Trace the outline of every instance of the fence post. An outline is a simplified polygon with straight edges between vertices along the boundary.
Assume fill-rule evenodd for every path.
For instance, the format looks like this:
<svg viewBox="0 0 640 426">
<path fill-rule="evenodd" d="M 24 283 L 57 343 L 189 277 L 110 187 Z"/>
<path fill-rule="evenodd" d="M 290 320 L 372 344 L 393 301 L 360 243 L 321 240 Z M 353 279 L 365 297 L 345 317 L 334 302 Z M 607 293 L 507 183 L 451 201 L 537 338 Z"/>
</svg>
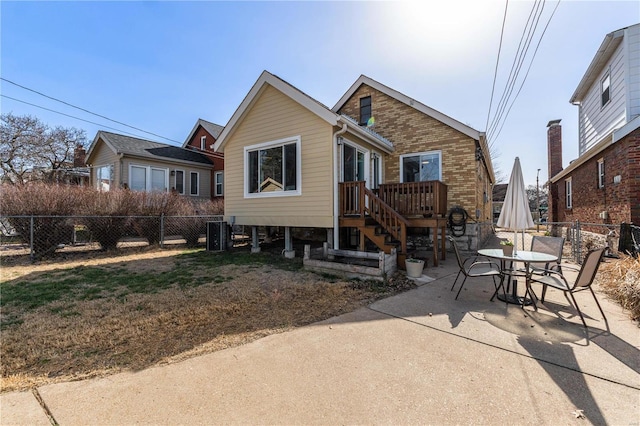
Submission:
<svg viewBox="0 0 640 426">
<path fill-rule="evenodd" d="M 30 217 L 30 257 L 32 262 L 33 262 L 35 258 L 34 247 L 34 217 L 32 214 Z"/>
<path fill-rule="evenodd" d="M 581 264 L 582 256 L 582 242 L 580 220 L 576 221 L 576 235 L 577 245 L 576 243 L 577 250 L 576 257 L 577 263 Z"/>
<path fill-rule="evenodd" d="M 160 218 L 160 248 L 164 248 L 164 213 L 161 213 Z"/>
</svg>

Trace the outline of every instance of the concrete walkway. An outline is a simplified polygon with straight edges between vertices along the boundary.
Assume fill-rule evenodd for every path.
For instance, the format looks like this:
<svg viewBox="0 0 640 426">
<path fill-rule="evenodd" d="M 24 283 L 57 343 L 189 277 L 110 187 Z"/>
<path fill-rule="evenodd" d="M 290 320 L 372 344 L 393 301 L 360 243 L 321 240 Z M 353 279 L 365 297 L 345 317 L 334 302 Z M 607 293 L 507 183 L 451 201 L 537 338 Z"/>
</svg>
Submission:
<svg viewBox="0 0 640 426">
<path fill-rule="evenodd" d="M 609 333 L 589 293 L 576 295 L 590 326 L 586 333 L 575 311 L 560 292 L 549 289 L 545 306 L 538 311 L 489 301 L 493 288 L 491 281 L 468 281 L 457 302 L 450 290 L 458 270 L 452 255 L 441 266 L 424 270 L 434 280 L 406 293 L 384 299 L 358 311 L 286 333 L 269 336 L 249 344 L 173 364 L 96 379 L 43 386 L 32 392 L 4 394 L 0 396 L 0 424 L 58 425 L 192 424 L 579 424 L 640 425 L 640 331 L 619 306 L 598 295 L 609 320 Z"/>
</svg>

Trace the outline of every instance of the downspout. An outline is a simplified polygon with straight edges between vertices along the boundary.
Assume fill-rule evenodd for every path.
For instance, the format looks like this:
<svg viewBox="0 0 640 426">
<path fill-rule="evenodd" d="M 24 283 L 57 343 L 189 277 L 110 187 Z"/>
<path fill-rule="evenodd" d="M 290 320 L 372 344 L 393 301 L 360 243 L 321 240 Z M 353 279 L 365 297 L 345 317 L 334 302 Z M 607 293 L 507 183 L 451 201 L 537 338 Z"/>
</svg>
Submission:
<svg viewBox="0 0 640 426">
<path fill-rule="evenodd" d="M 338 183 L 339 177 L 339 169 L 340 161 L 339 156 L 340 152 L 338 148 L 339 135 L 344 134 L 347 130 L 347 124 L 343 123 L 342 129 L 337 131 L 333 135 L 333 145 L 332 143 L 334 160 L 333 181 L 334 188 L 333 192 L 334 198 L 333 220 L 334 224 L 333 240 L 333 249 L 339 249 L 339 195 L 338 197 L 339 187 Z"/>
</svg>

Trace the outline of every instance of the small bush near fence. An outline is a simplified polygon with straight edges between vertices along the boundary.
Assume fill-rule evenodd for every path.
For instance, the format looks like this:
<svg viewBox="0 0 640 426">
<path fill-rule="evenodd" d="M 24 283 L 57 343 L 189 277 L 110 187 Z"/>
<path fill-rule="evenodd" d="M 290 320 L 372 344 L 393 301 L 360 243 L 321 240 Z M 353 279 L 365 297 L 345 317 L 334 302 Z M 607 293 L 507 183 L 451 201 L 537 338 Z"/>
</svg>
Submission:
<svg viewBox="0 0 640 426">
<path fill-rule="evenodd" d="M 597 277 L 597 282 L 608 295 L 619 302 L 623 308 L 629 311 L 632 319 L 636 320 L 640 320 L 640 258 L 635 258 L 622 254 L 620 259 L 614 262 L 606 262 L 601 265 Z"/>
<path fill-rule="evenodd" d="M 163 235 L 181 235 L 190 246 L 198 244 L 199 237 L 206 232 L 206 223 L 212 215 L 223 214 L 223 201 L 208 201 L 196 200 L 170 193 L 149 193 L 120 190 L 100 192 L 88 187 L 61 186 L 34 183 L 25 185 L 3 185 L 0 192 L 0 212 L 6 222 L 15 232 L 24 244 L 31 244 L 31 254 L 34 259 L 41 259 L 53 255 L 59 246 L 76 240 L 78 231 L 87 239 L 99 243 L 103 250 L 113 250 L 124 236 L 144 237 L 150 245 L 159 243 Z M 162 223 L 166 215 L 167 224 Z"/>
</svg>

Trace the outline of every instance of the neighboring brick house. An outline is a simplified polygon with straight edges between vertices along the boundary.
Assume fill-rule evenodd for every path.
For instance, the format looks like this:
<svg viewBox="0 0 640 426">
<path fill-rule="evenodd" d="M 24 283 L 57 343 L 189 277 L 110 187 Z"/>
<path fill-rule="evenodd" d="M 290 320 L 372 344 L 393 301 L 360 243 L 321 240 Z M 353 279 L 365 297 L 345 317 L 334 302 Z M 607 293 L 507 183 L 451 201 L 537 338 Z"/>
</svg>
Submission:
<svg viewBox="0 0 640 426">
<path fill-rule="evenodd" d="M 563 169 L 562 162 L 562 138 L 560 120 L 550 121 L 548 126 L 549 184 L 549 221 L 554 222 L 578 221 L 599 224 L 640 223 L 640 24 L 608 33 L 569 102 L 579 106 L 579 157 Z"/>
<path fill-rule="evenodd" d="M 224 197 L 224 155 L 214 151 L 213 147 L 224 127 L 199 118 L 192 130 L 183 144 L 182 148 L 191 149 L 200 152 L 208 157 L 213 164 L 213 169 L 211 177 L 211 198 L 217 198 Z"/>
<path fill-rule="evenodd" d="M 462 206 L 473 220 L 483 222 L 492 220 L 492 190 L 495 178 L 484 134 L 362 74 L 332 109 L 337 112 L 354 118 L 362 125 L 369 126 L 379 134 L 393 142 L 395 150 L 385 158 L 383 182 L 407 182 L 421 180 L 440 180 L 448 186 L 448 210 L 455 206 Z M 425 170 L 424 164 L 434 159 L 438 166 Z"/>
</svg>

